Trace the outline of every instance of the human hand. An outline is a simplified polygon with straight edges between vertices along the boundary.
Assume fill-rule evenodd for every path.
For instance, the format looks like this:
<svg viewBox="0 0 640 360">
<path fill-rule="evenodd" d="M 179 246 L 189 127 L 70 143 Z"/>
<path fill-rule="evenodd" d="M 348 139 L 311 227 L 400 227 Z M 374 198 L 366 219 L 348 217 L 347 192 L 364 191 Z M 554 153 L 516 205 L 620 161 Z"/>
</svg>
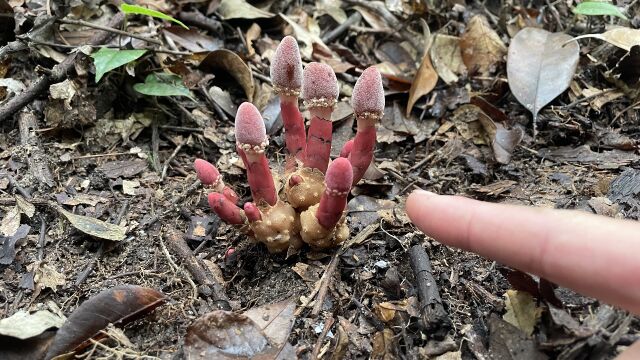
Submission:
<svg viewBox="0 0 640 360">
<path fill-rule="evenodd" d="M 457 196 L 443 196 L 423 191 L 415 191 L 406 200 L 406 210 L 409 217 L 418 228 L 441 243 L 474 252 L 515 268 L 538 275 L 561 285 L 625 309 L 640 315 L 640 223 L 628 220 L 618 220 L 577 211 L 548 209 L 488 203 Z M 636 342 L 631 350 L 640 358 L 640 342 Z M 622 357 L 630 355 L 628 350 Z"/>
</svg>

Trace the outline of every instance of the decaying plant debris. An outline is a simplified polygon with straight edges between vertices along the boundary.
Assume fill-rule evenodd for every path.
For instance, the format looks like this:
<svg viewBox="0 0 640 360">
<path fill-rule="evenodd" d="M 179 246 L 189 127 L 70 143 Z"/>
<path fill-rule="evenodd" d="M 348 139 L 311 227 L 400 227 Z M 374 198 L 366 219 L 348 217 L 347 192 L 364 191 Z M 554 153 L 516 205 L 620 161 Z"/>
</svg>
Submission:
<svg viewBox="0 0 640 360">
<path fill-rule="evenodd" d="M 42 358 L 69 352 L 87 358 L 230 358 L 235 355 L 267 359 L 374 359 L 611 358 L 640 337 L 640 321 L 629 314 L 530 275 L 442 245 L 418 232 L 403 213 L 405 195 L 417 188 L 499 202 L 581 210 L 612 217 L 640 219 L 640 157 L 638 153 L 640 102 L 640 4 L 618 1 L 605 8 L 607 15 L 582 15 L 585 9 L 569 2 L 319 0 L 315 1 L 90 1 L 0 0 L 0 320 L 0 358 Z M 348 236 L 332 248 L 302 248 L 274 255 L 247 236 L 248 230 L 222 222 L 210 209 L 206 194 L 191 164 L 198 158 L 214 163 L 239 205 L 253 200 L 243 161 L 237 153 L 234 121 L 239 105 L 249 101 L 260 113 L 270 141 L 266 152 L 276 185 L 296 160 L 304 162 L 300 144 L 281 135 L 298 103 L 270 71 L 280 40 L 288 35 L 296 39 L 304 66 L 315 61 L 335 72 L 339 91 L 333 110 L 331 159 L 349 156 L 349 142 L 360 128 L 350 101 L 357 79 L 372 65 L 383 75 L 385 109 L 379 119 L 372 165 L 360 164 L 347 203 Z M 305 120 L 318 113 L 300 102 Z"/>
</svg>

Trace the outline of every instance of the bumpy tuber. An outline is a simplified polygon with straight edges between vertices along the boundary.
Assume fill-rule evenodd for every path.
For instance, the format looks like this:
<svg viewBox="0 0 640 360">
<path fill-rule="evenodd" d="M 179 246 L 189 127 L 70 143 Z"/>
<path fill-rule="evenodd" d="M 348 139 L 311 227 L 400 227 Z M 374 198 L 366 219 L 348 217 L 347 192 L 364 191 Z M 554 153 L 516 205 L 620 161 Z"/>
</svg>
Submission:
<svg viewBox="0 0 640 360">
<path fill-rule="evenodd" d="M 194 162 L 194 167 L 201 182 L 214 192 L 208 195 L 209 205 L 220 218 L 229 224 L 242 225 L 254 239 L 265 244 L 270 252 L 279 252 L 299 248 L 304 242 L 315 248 L 327 248 L 337 246 L 348 238 L 349 231 L 345 218 L 347 199 L 352 187 L 361 179 L 372 160 L 376 139 L 375 125 L 382 115 L 384 108 L 384 94 L 380 75 L 374 67 L 366 69 L 356 83 L 353 91 L 352 104 L 357 122 L 356 136 L 345 144 L 338 158 L 330 162 L 332 135 L 331 114 L 339 96 L 339 89 L 335 73 L 327 64 L 310 63 L 303 69 L 297 42 L 288 35 L 280 43 L 272 60 L 270 72 L 275 91 L 279 94 L 285 133 L 285 143 L 288 156 L 281 184 L 275 184 L 265 152 L 268 144 L 264 122 L 257 108 L 249 103 L 242 103 L 238 109 L 235 121 L 236 149 L 246 168 L 252 200 L 239 207 L 237 194 L 224 183 L 218 170 L 209 162 L 199 159 Z M 311 116 L 307 135 L 302 116 L 297 105 L 300 93 Z"/>
</svg>

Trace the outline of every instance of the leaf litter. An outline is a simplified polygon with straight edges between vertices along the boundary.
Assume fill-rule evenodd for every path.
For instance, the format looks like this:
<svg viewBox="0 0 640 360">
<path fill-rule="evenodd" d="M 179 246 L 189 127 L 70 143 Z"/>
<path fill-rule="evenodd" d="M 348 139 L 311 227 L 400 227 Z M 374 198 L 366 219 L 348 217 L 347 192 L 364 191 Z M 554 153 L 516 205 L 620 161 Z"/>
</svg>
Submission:
<svg viewBox="0 0 640 360">
<path fill-rule="evenodd" d="M 247 353 L 268 357 L 393 358 L 419 354 L 433 358 L 456 359 L 469 355 L 506 358 L 581 358 L 595 352 L 612 358 L 637 335 L 638 327 L 620 312 L 541 279 L 516 281 L 479 256 L 444 247 L 416 231 L 402 211 L 406 194 L 416 188 L 516 204 L 579 209 L 603 215 L 636 219 L 640 216 L 637 183 L 637 26 L 617 18 L 573 16 L 574 4 L 553 1 L 543 10 L 501 2 L 469 2 L 452 6 L 404 1 L 249 2 L 245 1 L 138 1 L 144 9 L 163 12 L 128 16 L 123 34 L 93 48 L 87 45 L 96 29 L 79 24 L 60 24 L 53 18 L 107 25 L 119 10 L 103 1 L 81 2 L 67 8 L 23 0 L 0 2 L 0 14 L 11 26 L 0 25 L 0 108 L 72 55 L 72 68 L 53 86 L 47 86 L 36 100 L 3 124 L 0 140 L 2 229 L 0 299 L 7 304 L 1 318 L 47 310 L 61 319 L 79 311 L 87 327 L 79 331 L 58 330 L 44 321 L 31 338 L 8 342 L 0 335 L 0 350 L 45 352 L 56 337 L 56 346 L 88 356 L 173 357 L 188 350 L 188 340 L 217 353 L 239 343 Z M 336 141 L 345 142 L 355 131 L 349 99 L 357 76 L 368 66 L 376 66 L 383 74 L 388 107 L 379 126 L 376 159 L 366 178 L 352 193 L 349 216 L 353 236 L 328 276 L 333 253 L 303 250 L 286 259 L 272 256 L 214 217 L 206 203 L 206 192 L 194 191 L 191 163 L 196 156 L 215 161 L 242 198 L 249 194 L 231 126 L 238 105 L 249 98 L 259 105 L 269 122 L 271 165 L 282 164 L 282 136 L 278 102 L 268 78 L 270 61 L 280 37 L 289 34 L 296 36 L 306 61 L 327 62 L 339 75 L 340 99 L 334 120 Z M 405 251 L 419 243 L 431 257 L 434 278 L 455 329 L 445 338 L 436 338 L 416 312 L 414 278 Z M 122 331 L 104 324 L 119 320 L 106 309 L 84 306 L 97 296 L 116 310 L 120 298 L 131 305 L 121 314 L 134 312 L 147 315 Z M 203 328 L 203 334 L 232 328 L 225 343 L 190 338 L 188 329 L 216 310 L 217 329 Z M 161 289 L 171 301 L 148 312 L 161 297 L 142 298 L 108 290 L 117 284 L 133 284 L 148 289 Z M 184 231 L 184 246 L 193 257 L 182 258 L 166 235 L 169 225 Z M 133 61 L 115 61 L 106 67 L 87 55 L 102 52 L 124 57 L 145 53 Z M 543 59 L 536 68 L 510 56 L 514 48 L 527 60 Z M 52 181 L 39 182 L 38 166 L 50 166 Z M 211 277 L 223 284 L 228 303 L 219 299 Z M 536 43 L 519 37 L 543 31 L 547 40 Z M 541 89 L 530 86 L 535 78 L 549 79 Z M 537 121 L 535 139 L 528 110 Z M 310 313 L 317 301 L 321 310 L 315 318 Z M 633 14 L 640 5 L 634 3 L 624 13 Z M 65 310 L 56 313 L 49 304 L 57 304 Z M 33 124 L 24 121 L 29 113 L 36 117 Z M 98 327 L 108 336 L 93 337 Z M 170 19 L 186 24 L 188 31 Z"/>
</svg>

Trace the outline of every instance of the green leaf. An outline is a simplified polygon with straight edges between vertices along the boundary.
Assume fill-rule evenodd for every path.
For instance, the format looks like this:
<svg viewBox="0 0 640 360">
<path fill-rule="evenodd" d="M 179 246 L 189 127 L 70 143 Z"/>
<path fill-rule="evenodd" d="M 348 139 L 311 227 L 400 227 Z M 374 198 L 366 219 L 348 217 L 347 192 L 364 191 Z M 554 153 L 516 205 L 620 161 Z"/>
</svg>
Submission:
<svg viewBox="0 0 640 360">
<path fill-rule="evenodd" d="M 121 6 L 121 10 L 126 14 L 135 14 L 151 16 L 157 18 L 167 20 L 176 23 L 189 31 L 189 28 L 182 22 L 170 16 L 158 11 L 135 5 L 131 5 L 124 3 Z"/>
<path fill-rule="evenodd" d="M 123 50 L 107 48 L 102 48 L 98 51 L 90 56 L 94 59 L 94 63 L 96 70 L 96 75 L 95 80 L 97 84 L 105 73 L 137 59 L 143 55 L 147 50 Z"/>
<path fill-rule="evenodd" d="M 188 88 L 184 85 L 180 76 L 163 73 L 152 73 L 147 76 L 144 83 L 133 84 L 134 90 L 145 95 L 156 96 L 185 96 L 191 98 L 191 94 Z"/>
<path fill-rule="evenodd" d="M 595 16 L 601 15 L 605 15 L 616 16 L 621 18 L 627 20 L 627 18 L 622 12 L 619 8 L 612 4 L 604 1 L 587 1 L 579 4 L 574 8 L 573 12 L 577 14 Z"/>
</svg>

